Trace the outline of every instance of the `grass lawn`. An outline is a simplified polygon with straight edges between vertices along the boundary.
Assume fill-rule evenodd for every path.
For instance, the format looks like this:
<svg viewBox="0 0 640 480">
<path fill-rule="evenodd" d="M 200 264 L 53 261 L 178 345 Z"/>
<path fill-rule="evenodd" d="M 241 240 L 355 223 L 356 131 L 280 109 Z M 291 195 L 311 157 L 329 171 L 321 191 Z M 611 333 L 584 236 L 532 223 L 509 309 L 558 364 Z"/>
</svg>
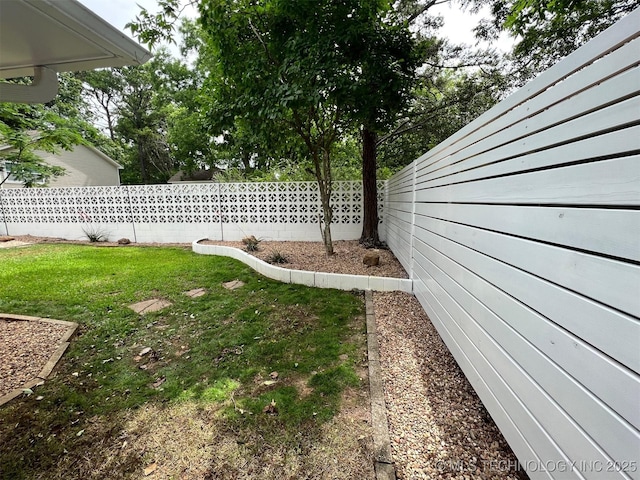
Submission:
<svg viewBox="0 0 640 480">
<path fill-rule="evenodd" d="M 18 398 L 0 408 L 0 479 L 40 478 L 47 479 L 184 478 L 228 479 L 243 478 L 367 478 L 371 470 L 365 359 L 365 331 L 363 298 L 357 294 L 272 282 L 232 259 L 197 255 L 184 248 L 127 247 L 113 248 L 82 245 L 36 245 L 25 248 L 0 250 L 0 312 L 39 316 L 78 322 L 81 327 L 51 378 L 32 395 Z M 174 304 L 161 311 L 138 315 L 126 306 L 149 298 L 163 298 Z M 182 293 L 203 286 L 208 292 L 200 298 L 189 298 Z M 246 284 L 237 290 L 225 290 L 222 283 L 238 279 Z M 152 350 L 140 357 L 145 346 Z"/>
</svg>

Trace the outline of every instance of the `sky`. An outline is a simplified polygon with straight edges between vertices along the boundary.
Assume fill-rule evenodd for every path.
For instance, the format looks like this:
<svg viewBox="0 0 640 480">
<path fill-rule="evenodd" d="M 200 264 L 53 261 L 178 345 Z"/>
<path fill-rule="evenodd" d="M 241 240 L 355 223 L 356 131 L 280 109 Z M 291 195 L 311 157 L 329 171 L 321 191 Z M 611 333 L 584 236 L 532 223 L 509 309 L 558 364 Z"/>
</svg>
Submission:
<svg viewBox="0 0 640 480">
<path fill-rule="evenodd" d="M 124 28 L 125 24 L 133 20 L 140 10 L 139 4 L 151 12 L 157 11 L 157 0 L 78 0 L 85 6 L 130 37 L 132 36 L 129 30 Z M 462 11 L 459 6 L 446 3 L 432 7 L 431 11 L 445 16 L 445 24 L 441 30 L 441 34 L 448 37 L 454 43 L 465 43 L 469 45 L 474 45 L 473 29 L 482 15 L 473 15 L 467 11 Z M 501 41 L 501 50 L 508 50 L 510 46 L 509 42 Z M 191 8 L 191 16 L 195 15 L 195 11 Z"/>
<path fill-rule="evenodd" d="M 125 28 L 125 24 L 133 20 L 140 11 L 139 5 L 152 12 L 158 11 L 157 0 L 77 0 L 82 4 L 130 37 L 132 37 L 131 32 Z"/>
</svg>

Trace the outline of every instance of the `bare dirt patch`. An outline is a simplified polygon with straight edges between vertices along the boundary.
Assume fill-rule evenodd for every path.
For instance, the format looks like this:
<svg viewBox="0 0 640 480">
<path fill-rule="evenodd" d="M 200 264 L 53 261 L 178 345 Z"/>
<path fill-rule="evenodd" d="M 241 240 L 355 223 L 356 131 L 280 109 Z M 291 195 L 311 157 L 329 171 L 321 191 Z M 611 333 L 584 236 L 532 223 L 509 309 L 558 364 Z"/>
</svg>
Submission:
<svg viewBox="0 0 640 480">
<path fill-rule="evenodd" d="M 295 438 L 280 444 L 268 443 L 249 429 L 239 430 L 231 427 L 225 420 L 220 405 L 202 405 L 186 403 L 165 406 L 147 405 L 136 411 L 129 412 L 120 432 L 102 455 L 113 464 L 113 458 L 135 458 L 143 467 L 154 471 L 148 478 L 161 479 L 295 479 L 299 478 L 336 479 L 373 478 L 373 466 L 369 460 L 370 436 L 367 420 L 368 403 L 352 393 L 345 400 L 340 413 L 329 422 L 317 427 L 310 425 L 293 434 Z M 91 471 L 91 465 L 87 463 L 82 470 Z M 60 478 L 65 470 L 60 470 Z"/>
<path fill-rule="evenodd" d="M 10 240 L 4 240 L 0 241 L 0 248 L 8 248 L 26 246 L 30 244 L 31 243 L 23 241 L 12 239 Z"/>
<path fill-rule="evenodd" d="M 165 246 L 182 247 L 186 249 L 192 248 L 190 243 L 160 243 L 156 242 L 136 243 L 122 244 L 117 241 L 106 241 L 92 242 L 87 239 L 73 240 L 56 237 L 45 237 L 29 235 L 16 235 L 11 242 L 0 243 L 0 248 L 5 247 L 30 245 L 31 244 L 72 244 L 87 245 L 99 247 L 120 247 L 153 246 L 160 247 Z"/>
</svg>

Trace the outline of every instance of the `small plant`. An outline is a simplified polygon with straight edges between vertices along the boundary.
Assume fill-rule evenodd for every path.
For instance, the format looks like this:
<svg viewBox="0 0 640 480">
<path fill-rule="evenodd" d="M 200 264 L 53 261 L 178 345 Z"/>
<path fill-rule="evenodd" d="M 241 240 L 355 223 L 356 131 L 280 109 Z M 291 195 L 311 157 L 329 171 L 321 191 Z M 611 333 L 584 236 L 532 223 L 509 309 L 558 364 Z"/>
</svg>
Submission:
<svg viewBox="0 0 640 480">
<path fill-rule="evenodd" d="M 284 264 L 289 263 L 289 261 L 287 257 L 282 253 L 276 250 L 275 250 L 271 252 L 271 253 L 266 259 L 268 263 L 275 264 Z"/>
<path fill-rule="evenodd" d="M 258 251 L 258 247 L 261 241 L 261 239 L 257 239 L 255 236 L 251 235 L 243 238 L 242 241 L 245 246 L 245 250 L 248 252 L 253 252 Z"/>
<path fill-rule="evenodd" d="M 108 241 L 108 237 L 109 235 L 107 231 L 100 227 L 93 225 L 89 225 L 82 228 L 83 232 L 89 241 L 93 243 L 96 242 L 104 242 Z"/>
<path fill-rule="evenodd" d="M 109 233 L 106 229 L 93 223 L 90 216 L 83 212 L 79 212 L 79 215 L 82 220 L 84 224 L 82 230 L 84 234 L 91 243 L 98 242 L 108 241 Z"/>
</svg>

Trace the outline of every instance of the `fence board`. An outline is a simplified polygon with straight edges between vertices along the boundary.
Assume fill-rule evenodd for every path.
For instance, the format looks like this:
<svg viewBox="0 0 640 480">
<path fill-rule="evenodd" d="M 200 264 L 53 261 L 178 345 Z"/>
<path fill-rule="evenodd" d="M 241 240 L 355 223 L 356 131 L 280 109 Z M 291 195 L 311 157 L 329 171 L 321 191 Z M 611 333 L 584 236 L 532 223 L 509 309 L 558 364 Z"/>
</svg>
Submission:
<svg viewBox="0 0 640 480">
<path fill-rule="evenodd" d="M 468 248 L 432 233 L 420 231 L 425 242 L 476 273 L 482 278 L 581 339 L 606 354 L 631 370 L 637 372 L 640 368 L 640 353 L 637 348 L 639 332 L 638 320 L 634 318 L 591 301 L 587 301 L 582 297 L 568 290 L 558 288 L 553 284 L 544 280 L 486 256 L 469 256 Z M 615 332 L 615 335 L 603 335 L 604 331 Z"/>
<path fill-rule="evenodd" d="M 602 109 L 572 120 L 564 124 L 547 129 L 518 141 L 512 142 L 478 156 L 481 165 L 506 159 L 519 158 L 527 162 L 526 154 L 534 154 L 533 161 L 544 159 L 542 164 L 533 166 L 533 168 L 539 168 L 564 162 L 562 157 L 548 159 L 544 153 L 534 155 L 539 151 L 599 135 L 615 129 L 621 129 L 637 123 L 640 105 L 638 97 L 623 101 L 619 104 Z M 419 183 L 453 173 L 458 169 L 463 170 L 468 158 L 461 165 L 459 161 L 450 167 L 443 166 L 436 174 L 423 176 L 417 175 Z M 637 151 L 639 147 L 637 137 L 631 137 L 626 140 L 626 145 L 623 151 Z M 574 145 L 577 149 L 574 155 L 583 153 L 579 145 Z M 619 151 L 617 147 L 612 146 L 612 151 L 609 155 Z M 586 158 L 597 158 L 588 155 Z"/>
<path fill-rule="evenodd" d="M 640 154 L 634 156 L 544 170 L 504 177 L 486 179 L 478 181 L 425 189 L 416 189 L 416 202 L 437 202 L 513 204 L 587 205 L 591 206 L 600 205 L 615 206 L 636 205 L 640 204 L 640 167 Z"/>
<path fill-rule="evenodd" d="M 427 204 L 416 204 L 416 214 L 531 239 L 588 251 L 594 253 L 640 262 L 640 210 L 580 208 L 468 204 L 439 203 Z M 398 209 L 388 213 L 393 216 L 398 214 Z M 620 225 L 626 225 L 621 230 Z"/>
<path fill-rule="evenodd" d="M 640 89 L 640 71 L 637 67 L 594 87 L 570 98 L 561 104 L 552 106 L 533 116 L 528 117 L 506 129 L 482 138 L 478 138 L 470 145 L 458 151 L 445 159 L 448 167 L 464 160 L 546 130 L 556 125 L 560 125 L 598 110 L 602 110 L 614 103 L 637 94 Z M 432 178 L 446 174 L 440 171 L 445 165 L 431 164 L 426 168 L 418 167 L 418 177 Z M 603 130 L 610 127 L 607 123 L 596 123 L 591 126 L 595 129 Z M 637 105 L 637 100 L 631 99 L 630 103 Z M 577 134 L 572 138 L 578 138 Z M 539 109 L 543 107 L 533 107 Z"/>
<path fill-rule="evenodd" d="M 636 295 L 640 273 L 640 266 L 574 251 L 488 231 L 445 222 L 427 217 L 416 217 L 416 225 L 424 229 L 424 235 L 436 234 L 526 272 L 554 283 L 633 316 L 637 316 L 640 309 L 640 300 Z M 637 328 L 626 332 L 636 345 L 640 345 L 640 322 L 635 322 Z M 640 358 L 640 349 L 629 348 L 636 358 Z M 640 365 L 636 364 L 633 368 L 640 373 Z"/>
<path fill-rule="evenodd" d="M 385 205 L 385 213 L 387 209 L 393 213 L 392 217 L 396 217 L 401 219 L 406 222 L 411 222 L 413 217 L 412 218 L 411 204 L 407 202 L 399 202 L 391 200 L 388 200 Z"/>
<path fill-rule="evenodd" d="M 600 112 L 593 115 L 574 120 L 571 125 L 552 128 L 484 154 L 469 158 L 419 179 L 422 188 L 438 186 L 512 174 L 521 172 L 570 164 L 591 159 L 637 153 L 640 149 L 640 126 L 633 126 L 612 132 L 600 134 L 601 130 L 608 130 L 594 118 L 601 116 Z M 609 127 L 619 124 L 620 117 L 615 114 Z M 629 108 L 629 118 L 633 117 L 633 108 Z"/>
<path fill-rule="evenodd" d="M 569 109 L 565 103 L 550 106 L 547 102 L 530 106 L 532 110 L 541 112 L 534 115 L 526 117 L 506 129 L 501 129 L 487 137 L 485 131 L 481 130 L 485 136 L 471 139 L 472 144 L 458 151 L 446 159 L 448 166 L 465 159 L 491 150 L 517 140 L 585 115 L 595 111 L 604 109 L 617 102 L 636 95 L 640 88 L 640 74 L 638 68 L 633 68 L 594 87 L 566 99 L 571 104 Z M 431 164 L 426 166 L 418 165 L 418 176 L 423 176 L 440 169 L 443 165 Z M 536 98 L 533 102 L 543 102 L 544 98 Z M 633 100 L 629 101 L 638 108 L 638 102 Z M 528 102 L 525 110 L 529 110 Z"/>
<path fill-rule="evenodd" d="M 398 219 L 398 218 L 391 215 L 388 223 L 385 223 L 385 233 L 386 242 L 393 251 L 395 256 L 408 273 L 410 271 L 411 257 L 411 234 L 410 230 L 407 230 L 408 223 Z"/>
</svg>

